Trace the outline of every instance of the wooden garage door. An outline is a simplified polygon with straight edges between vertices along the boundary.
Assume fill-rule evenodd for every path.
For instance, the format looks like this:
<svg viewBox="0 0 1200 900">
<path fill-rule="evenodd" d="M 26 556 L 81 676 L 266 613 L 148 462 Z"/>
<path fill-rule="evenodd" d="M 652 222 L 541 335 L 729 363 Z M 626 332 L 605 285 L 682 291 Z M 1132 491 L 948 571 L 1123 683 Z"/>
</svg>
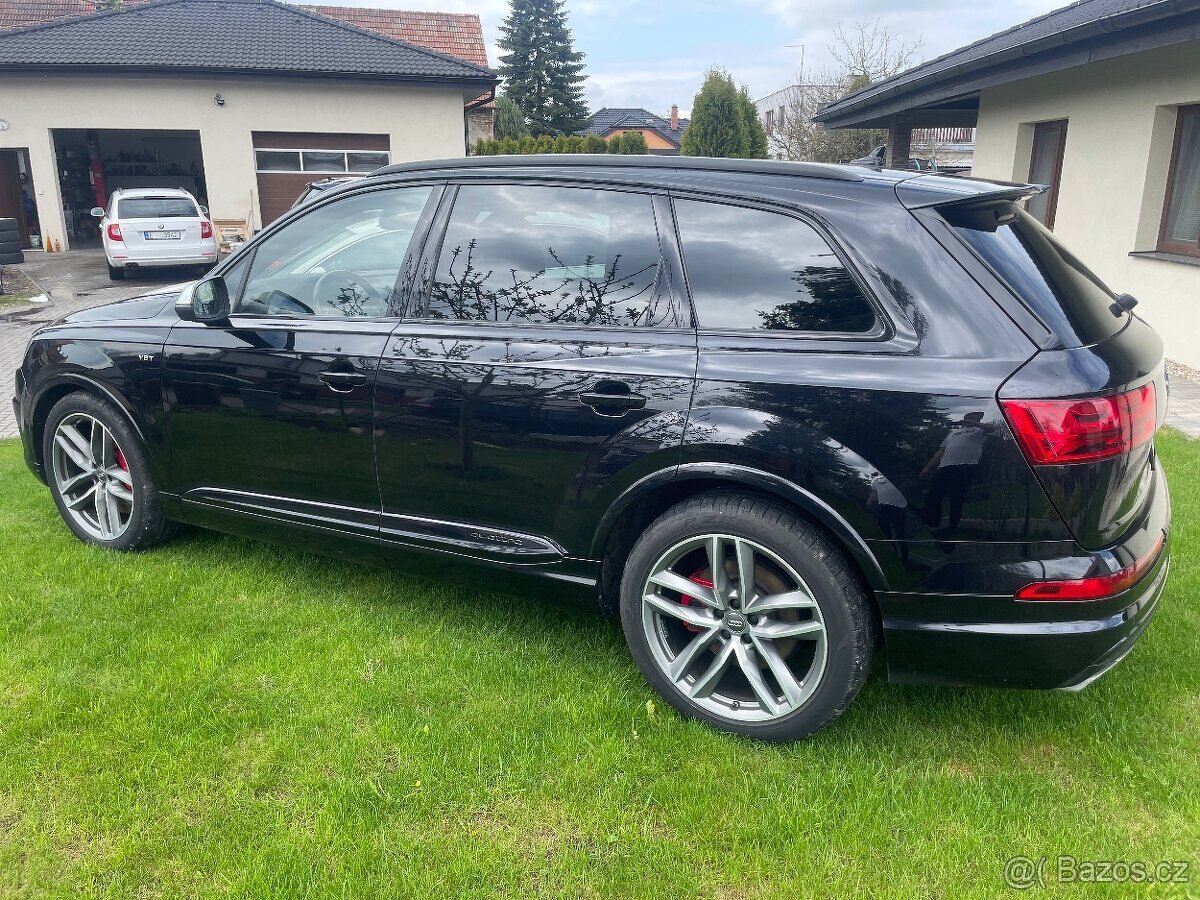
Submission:
<svg viewBox="0 0 1200 900">
<path fill-rule="evenodd" d="M 389 162 L 389 140 L 388 135 L 308 133 L 253 132 L 253 138 L 261 220 L 264 227 L 287 211 L 309 183 L 328 177 L 343 177 L 364 175 Z"/>
</svg>

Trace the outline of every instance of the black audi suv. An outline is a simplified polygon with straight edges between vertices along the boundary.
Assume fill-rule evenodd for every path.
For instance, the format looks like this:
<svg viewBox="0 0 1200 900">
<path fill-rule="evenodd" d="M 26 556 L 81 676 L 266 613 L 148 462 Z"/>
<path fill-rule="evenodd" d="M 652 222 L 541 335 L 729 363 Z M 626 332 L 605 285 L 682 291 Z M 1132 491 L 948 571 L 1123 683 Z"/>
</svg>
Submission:
<svg viewBox="0 0 1200 900">
<path fill-rule="evenodd" d="M 637 666 L 672 707 L 722 729 L 773 741 L 804 737 L 831 722 L 850 704 L 879 652 L 893 681 L 1079 689 L 1125 657 L 1151 618 L 1168 572 L 1169 496 L 1152 440 L 1168 401 L 1160 338 L 1021 205 L 1037 187 L 813 164 L 642 157 L 533 156 L 395 164 L 293 209 L 200 283 L 70 315 L 34 335 L 16 380 L 16 410 L 29 466 L 46 484 L 67 526 L 84 541 L 122 551 L 149 547 L 184 522 L 418 573 L 467 578 L 531 594 L 584 598 L 620 622 Z"/>
</svg>

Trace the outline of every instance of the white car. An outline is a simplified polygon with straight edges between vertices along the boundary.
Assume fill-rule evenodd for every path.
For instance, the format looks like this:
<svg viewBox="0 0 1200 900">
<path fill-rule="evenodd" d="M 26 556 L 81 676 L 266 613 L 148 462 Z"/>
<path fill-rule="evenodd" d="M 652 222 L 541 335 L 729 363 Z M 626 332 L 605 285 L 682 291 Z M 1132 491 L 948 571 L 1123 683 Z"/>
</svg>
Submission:
<svg viewBox="0 0 1200 900">
<path fill-rule="evenodd" d="M 97 206 L 90 213 L 99 220 L 111 280 L 122 280 L 128 270 L 153 267 L 194 266 L 209 270 L 217 261 L 217 244 L 212 223 L 207 219 L 207 211 L 188 191 L 177 188 L 115 189 L 109 200 L 108 210 Z"/>
</svg>

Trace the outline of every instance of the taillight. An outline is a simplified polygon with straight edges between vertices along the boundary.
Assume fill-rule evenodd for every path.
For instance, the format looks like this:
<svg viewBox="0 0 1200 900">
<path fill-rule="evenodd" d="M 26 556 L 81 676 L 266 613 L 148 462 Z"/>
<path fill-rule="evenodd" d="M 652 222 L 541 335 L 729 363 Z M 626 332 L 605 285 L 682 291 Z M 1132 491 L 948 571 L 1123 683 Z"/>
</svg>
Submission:
<svg viewBox="0 0 1200 900">
<path fill-rule="evenodd" d="M 213 232 L 212 222 L 203 219 L 200 224 L 200 235 L 202 239 L 212 238 Z"/>
<path fill-rule="evenodd" d="M 1100 599 L 1116 595 L 1130 588 L 1142 578 L 1157 559 L 1164 546 L 1165 534 L 1161 532 L 1150 551 L 1130 565 L 1113 574 L 1070 580 L 1033 582 L 1016 591 L 1016 599 L 1026 600 L 1075 601 Z"/>
<path fill-rule="evenodd" d="M 110 240 L 123 242 L 123 238 L 119 224 L 114 222 L 109 224 L 107 227 L 107 234 Z"/>
<path fill-rule="evenodd" d="M 1060 465 L 1098 461 L 1124 454 L 1152 439 L 1156 425 L 1156 399 L 1153 382 L 1115 396 L 1084 399 L 1037 400 L 1002 400 L 1001 404 L 1007 419 L 1027 459 L 1035 465 Z"/>
</svg>

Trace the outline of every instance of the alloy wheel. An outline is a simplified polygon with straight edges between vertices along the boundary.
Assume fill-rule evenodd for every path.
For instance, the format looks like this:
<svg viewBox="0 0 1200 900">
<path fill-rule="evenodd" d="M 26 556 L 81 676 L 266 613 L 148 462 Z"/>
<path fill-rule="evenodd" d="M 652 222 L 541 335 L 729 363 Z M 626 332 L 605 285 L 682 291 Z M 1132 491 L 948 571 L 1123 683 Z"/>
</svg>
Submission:
<svg viewBox="0 0 1200 900">
<path fill-rule="evenodd" d="M 736 722 L 765 722 L 782 718 L 802 707 L 813 696 L 825 672 L 828 650 L 825 624 L 818 603 L 801 576 L 778 555 L 754 541 L 727 534 L 708 534 L 677 543 L 654 564 L 642 590 L 642 626 L 656 664 L 682 694 L 706 711 Z"/>
<path fill-rule="evenodd" d="M 91 536 L 104 541 L 113 541 L 124 533 L 132 520 L 135 501 L 132 477 L 125 456 L 110 430 L 98 419 L 85 413 L 71 413 L 60 422 L 54 433 L 51 465 L 55 486 L 66 511 L 77 524 Z"/>
</svg>

